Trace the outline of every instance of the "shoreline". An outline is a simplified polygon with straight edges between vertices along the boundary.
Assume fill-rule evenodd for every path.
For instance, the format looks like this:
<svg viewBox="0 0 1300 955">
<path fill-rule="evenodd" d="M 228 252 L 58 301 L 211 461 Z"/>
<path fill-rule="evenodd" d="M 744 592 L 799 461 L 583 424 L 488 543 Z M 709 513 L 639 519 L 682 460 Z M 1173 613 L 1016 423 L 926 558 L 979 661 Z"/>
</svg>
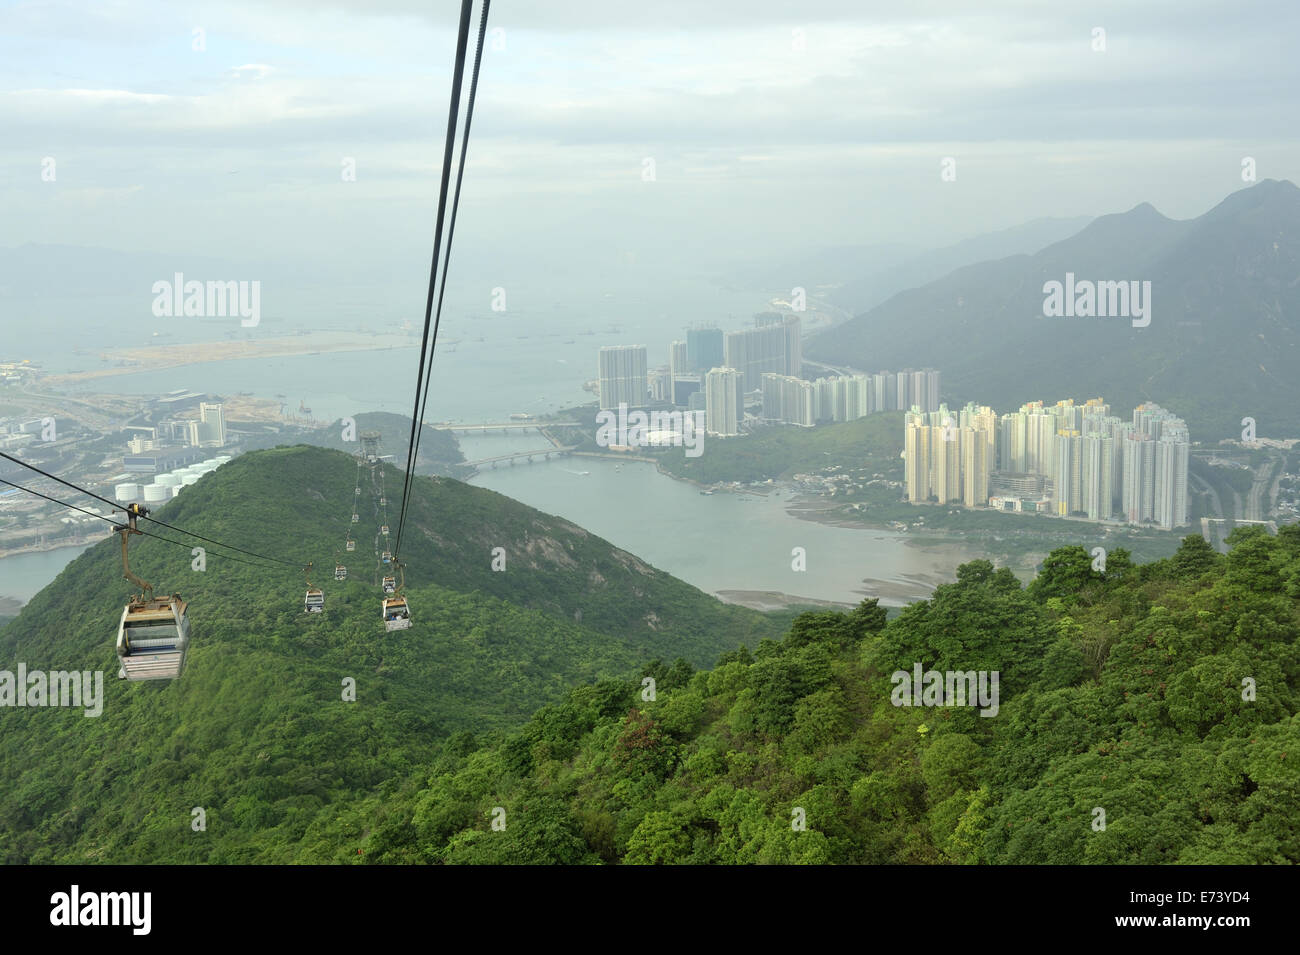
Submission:
<svg viewBox="0 0 1300 955">
<path fill-rule="evenodd" d="M 104 378 L 154 371 L 210 362 L 264 358 L 298 357 L 312 354 L 414 348 L 419 346 L 404 336 L 386 335 L 362 339 L 322 340 L 317 336 L 298 336 L 236 341 L 219 341 L 167 344 L 148 347 L 109 350 L 100 354 L 101 359 L 123 363 L 116 367 L 41 376 L 37 382 L 44 386 L 58 387 Z"/>
<path fill-rule="evenodd" d="M 85 548 L 96 544 L 112 536 L 111 531 L 102 538 L 84 541 L 66 542 L 29 547 L 8 551 L 0 550 L 0 560 L 13 557 L 52 552 L 58 550 L 77 547 Z"/>
<path fill-rule="evenodd" d="M 800 606 L 834 610 L 851 610 L 855 605 L 850 603 L 793 595 L 777 591 L 726 589 L 714 591 L 714 596 L 724 603 L 742 606 L 759 611 L 781 610 L 794 606 Z"/>
<path fill-rule="evenodd" d="M 876 598 L 882 608 L 901 609 L 915 602 L 928 599 L 937 587 L 956 580 L 944 575 L 928 573 L 924 574 L 905 574 L 896 579 L 863 578 L 854 592 L 864 599 Z M 808 597 L 767 590 L 724 589 L 712 592 L 723 603 L 740 605 L 763 612 L 799 607 L 844 611 L 849 611 L 857 607 L 857 603 Z"/>
</svg>

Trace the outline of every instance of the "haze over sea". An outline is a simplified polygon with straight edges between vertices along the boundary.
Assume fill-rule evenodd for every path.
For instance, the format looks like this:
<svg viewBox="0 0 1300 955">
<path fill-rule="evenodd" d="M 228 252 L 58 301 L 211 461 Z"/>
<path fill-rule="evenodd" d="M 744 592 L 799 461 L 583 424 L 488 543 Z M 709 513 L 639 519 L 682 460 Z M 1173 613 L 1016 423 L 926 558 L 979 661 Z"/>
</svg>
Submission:
<svg viewBox="0 0 1300 955">
<path fill-rule="evenodd" d="M 688 324 L 711 321 L 726 329 L 746 325 L 782 291 L 728 288 L 702 278 L 674 280 L 672 289 L 632 285 L 611 292 L 607 285 L 512 284 L 505 286 L 482 285 L 481 296 L 471 303 L 464 294 L 444 306 L 427 415 L 432 420 L 502 419 L 514 412 L 542 413 L 594 400 L 580 385 L 597 375 L 597 350 L 603 345 L 646 344 L 651 367 L 667 363 L 669 341 L 684 338 Z M 412 296 L 409 306 L 393 306 L 393 290 L 356 287 L 280 291 L 274 286 L 262 287 L 262 322 L 255 328 L 241 328 L 238 319 L 154 318 L 147 286 L 138 295 L 43 299 L 5 304 L 19 321 L 39 322 L 45 334 L 8 346 L 17 350 L 13 357 L 40 361 L 51 374 L 113 367 L 99 355 L 109 349 L 137 349 L 159 344 L 274 338 L 315 332 L 392 333 L 409 321 L 411 346 L 418 346 L 424 296 Z M 282 393 L 295 409 L 303 399 L 318 421 L 364 411 L 411 412 L 410 386 L 419 358 L 414 348 L 213 362 L 99 378 L 75 385 L 70 391 L 155 394 L 181 388 L 224 394 L 250 392 L 263 398 Z M 492 289 L 505 287 L 506 311 L 491 311 Z M 69 350 L 67 341 L 85 343 Z"/>
</svg>

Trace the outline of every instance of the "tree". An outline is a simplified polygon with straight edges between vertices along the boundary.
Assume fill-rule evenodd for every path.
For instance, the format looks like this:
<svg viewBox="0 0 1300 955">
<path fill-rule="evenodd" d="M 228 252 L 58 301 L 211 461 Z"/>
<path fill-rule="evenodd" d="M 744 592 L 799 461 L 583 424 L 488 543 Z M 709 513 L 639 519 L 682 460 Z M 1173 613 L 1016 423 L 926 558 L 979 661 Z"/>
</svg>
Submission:
<svg viewBox="0 0 1300 955">
<path fill-rule="evenodd" d="M 824 643 L 832 645 L 841 645 L 850 641 L 853 637 L 849 618 L 844 614 L 834 611 L 810 611 L 799 614 L 794 620 L 785 642 L 786 647 L 801 647 L 816 643 Z"/>
<path fill-rule="evenodd" d="M 645 815 L 629 839 L 622 861 L 627 864 L 651 864 L 656 865 L 683 863 L 690 856 L 691 844 L 688 834 L 682 825 L 676 821 L 670 812 L 652 811 Z"/>
<path fill-rule="evenodd" d="M 957 568 L 957 585 L 965 587 L 987 585 L 992 579 L 994 572 L 994 566 L 989 560 L 980 559 L 962 564 Z"/>
<path fill-rule="evenodd" d="M 1037 599 L 1044 600 L 1053 597 L 1069 598 L 1078 595 L 1088 583 L 1099 578 L 1092 570 L 1092 559 L 1087 550 L 1080 546 L 1069 546 L 1053 550 L 1044 561 L 1042 569 L 1028 589 Z"/>
<path fill-rule="evenodd" d="M 884 629 L 887 623 L 887 610 L 879 606 L 879 598 L 874 597 L 863 599 L 849 614 L 850 630 L 859 641 L 870 634 L 877 633 Z"/>
<path fill-rule="evenodd" d="M 1184 536 L 1177 551 L 1172 558 L 1171 568 L 1177 579 L 1195 579 L 1221 562 L 1222 558 L 1200 534 Z"/>
<path fill-rule="evenodd" d="M 626 717 L 623 728 L 615 742 L 613 754 L 615 760 L 624 767 L 625 774 L 630 778 L 643 775 L 661 778 L 673 760 L 671 742 L 653 718 L 638 708 L 633 708 Z"/>
<path fill-rule="evenodd" d="M 1230 549 L 1226 562 L 1227 567 L 1226 578 L 1228 582 L 1242 585 L 1257 593 L 1281 591 L 1281 580 L 1278 566 L 1271 560 L 1276 541 L 1260 526 L 1246 526 L 1234 529 L 1226 539 Z"/>
</svg>

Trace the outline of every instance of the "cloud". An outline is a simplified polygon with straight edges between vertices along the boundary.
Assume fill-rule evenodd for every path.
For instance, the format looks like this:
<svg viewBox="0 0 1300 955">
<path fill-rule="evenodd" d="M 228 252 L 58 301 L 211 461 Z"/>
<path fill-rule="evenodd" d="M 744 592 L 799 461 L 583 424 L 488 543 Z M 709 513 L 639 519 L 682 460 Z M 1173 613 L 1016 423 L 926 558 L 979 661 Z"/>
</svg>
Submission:
<svg viewBox="0 0 1300 955">
<path fill-rule="evenodd" d="M 264 64 L 246 64 L 241 66 L 235 67 L 229 72 L 231 76 L 238 79 L 249 79 L 260 80 L 275 70 L 274 67 Z"/>
<path fill-rule="evenodd" d="M 1279 1 L 1248 17 L 1203 0 L 1179 4 L 926 0 L 904 3 L 664 0 L 652 5 L 558 2 L 493 5 L 491 27 L 503 30 L 504 50 L 486 49 L 468 164 L 461 235 L 486 242 L 551 230 L 555 247 L 628 232 L 641 241 L 739 250 L 783 243 L 902 241 L 930 246 L 1044 215 L 1099 214 L 1151 200 L 1170 214 L 1195 214 L 1238 185 L 1240 155 L 1257 155 L 1270 177 L 1297 178 L 1296 99 L 1300 64 L 1288 47 L 1300 24 L 1300 9 Z M 379 248 L 393 237 L 423 235 L 436 191 L 456 6 L 404 0 L 220 2 L 196 9 L 149 0 L 130 5 L 31 1 L 0 9 L 0 195 L 18 235 L 70 241 L 93 229 L 128 248 L 191 245 L 210 254 L 258 245 L 325 257 L 340 247 L 339 235 Z M 116 222 L 93 211 L 129 184 L 132 221 Z M 58 207 L 34 170 L 46 154 L 59 158 Z M 945 190 L 937 171 L 941 156 L 958 157 L 959 180 Z M 655 157 L 658 181 L 647 191 L 639 176 L 645 156 Z M 356 182 L 339 177 L 342 157 L 356 159 Z M 1105 53 L 1090 47 L 1095 25 L 1108 31 Z M 192 30 L 204 29 L 205 50 L 192 49 Z"/>
</svg>

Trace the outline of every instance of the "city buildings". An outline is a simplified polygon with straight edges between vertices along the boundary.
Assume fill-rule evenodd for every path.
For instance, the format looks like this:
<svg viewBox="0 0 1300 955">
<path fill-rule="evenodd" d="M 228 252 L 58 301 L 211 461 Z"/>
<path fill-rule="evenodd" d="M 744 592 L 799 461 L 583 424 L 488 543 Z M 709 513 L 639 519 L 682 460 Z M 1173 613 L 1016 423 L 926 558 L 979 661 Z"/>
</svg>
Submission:
<svg viewBox="0 0 1300 955">
<path fill-rule="evenodd" d="M 645 407 L 648 396 L 647 349 L 645 345 L 607 346 L 599 349 L 599 401 L 601 410 L 616 409 L 622 402 L 633 408 Z"/>
<path fill-rule="evenodd" d="M 673 404 L 672 378 L 670 366 L 662 366 L 652 370 L 648 374 L 648 387 L 650 397 L 656 402 Z"/>
<path fill-rule="evenodd" d="M 767 373 L 762 376 L 762 386 L 763 418 L 769 421 L 811 427 L 816 424 L 818 407 L 817 390 L 813 382 L 791 376 Z"/>
<path fill-rule="evenodd" d="M 932 368 L 921 372 L 862 374 L 825 377 L 806 383 L 810 392 L 811 411 L 804 410 L 807 399 L 793 397 L 789 389 L 797 387 L 790 382 L 802 380 L 796 376 L 765 373 L 762 377 L 763 419 L 768 422 L 809 426 L 816 423 L 852 421 L 873 413 L 895 410 L 898 381 L 909 383 L 904 394 L 911 394 L 911 385 L 919 382 L 926 405 L 933 403 L 933 410 L 939 407 L 938 395 L 940 373 Z M 778 387 L 777 381 L 785 383 Z"/>
<path fill-rule="evenodd" d="M 698 327 L 687 330 L 687 362 L 682 372 L 703 372 L 723 364 L 724 353 L 724 338 L 722 330 L 715 327 Z"/>
<path fill-rule="evenodd" d="M 755 314 L 753 327 L 724 332 L 715 327 L 696 326 L 687 330 L 685 341 L 675 339 L 668 344 L 668 365 L 647 371 L 645 345 L 601 347 L 596 387 L 601 410 L 611 410 L 625 402 L 629 407 L 670 406 L 680 409 L 705 411 L 714 434 L 738 434 L 748 430 L 745 401 L 760 396 L 763 409 L 747 420 L 811 428 L 822 423 L 854 421 L 868 414 L 916 406 L 924 412 L 939 409 L 940 373 L 932 368 L 873 374 L 843 374 L 806 381 L 802 374 L 801 317 L 787 312 L 771 311 Z M 716 377 L 710 399 L 709 375 L 726 368 L 732 371 L 737 396 L 723 400 L 716 389 L 721 387 Z M 952 480 L 956 482 L 961 461 L 954 459 Z M 978 462 L 995 452 L 991 449 L 976 453 Z M 982 493 L 983 485 L 976 481 L 970 493 Z"/>
<path fill-rule="evenodd" d="M 915 405 L 905 418 L 906 496 L 912 502 L 960 503 L 964 506 L 1044 512 L 1063 517 L 1084 517 L 1096 521 L 1118 520 L 1170 529 L 1188 524 L 1188 473 L 1190 442 L 1186 422 L 1159 406 L 1148 402 L 1134 410 L 1131 423 L 1111 414 L 1109 406 L 1097 397 L 1077 406 L 1070 398 L 1049 407 L 1038 401 L 1022 405 L 1018 411 L 998 416 L 989 408 L 969 404 L 955 415 L 942 403 L 932 412 Z M 908 375 L 909 386 L 930 387 L 929 380 Z"/>
<path fill-rule="evenodd" d="M 669 373 L 674 379 L 679 376 L 687 374 L 695 370 L 690 362 L 687 342 L 676 340 L 670 343 L 669 354 Z"/>
<path fill-rule="evenodd" d="M 739 423 L 743 416 L 740 391 L 742 379 L 739 371 L 729 367 L 715 367 L 705 375 L 705 390 L 706 434 L 720 436 L 733 436 L 739 434 Z"/>
<path fill-rule="evenodd" d="M 226 443 L 226 432 L 224 420 L 223 405 L 219 403 L 209 403 L 205 402 L 200 404 L 200 419 L 188 421 L 188 444 L 193 447 L 223 447 Z"/>
<path fill-rule="evenodd" d="M 752 328 L 725 333 L 723 343 L 723 364 L 741 373 L 743 390 L 747 393 L 760 389 L 763 375 L 769 373 L 798 377 L 802 369 L 800 336 L 802 324 L 797 316 L 788 315 L 775 322 L 760 316 L 756 321 L 767 321 Z"/>
</svg>

